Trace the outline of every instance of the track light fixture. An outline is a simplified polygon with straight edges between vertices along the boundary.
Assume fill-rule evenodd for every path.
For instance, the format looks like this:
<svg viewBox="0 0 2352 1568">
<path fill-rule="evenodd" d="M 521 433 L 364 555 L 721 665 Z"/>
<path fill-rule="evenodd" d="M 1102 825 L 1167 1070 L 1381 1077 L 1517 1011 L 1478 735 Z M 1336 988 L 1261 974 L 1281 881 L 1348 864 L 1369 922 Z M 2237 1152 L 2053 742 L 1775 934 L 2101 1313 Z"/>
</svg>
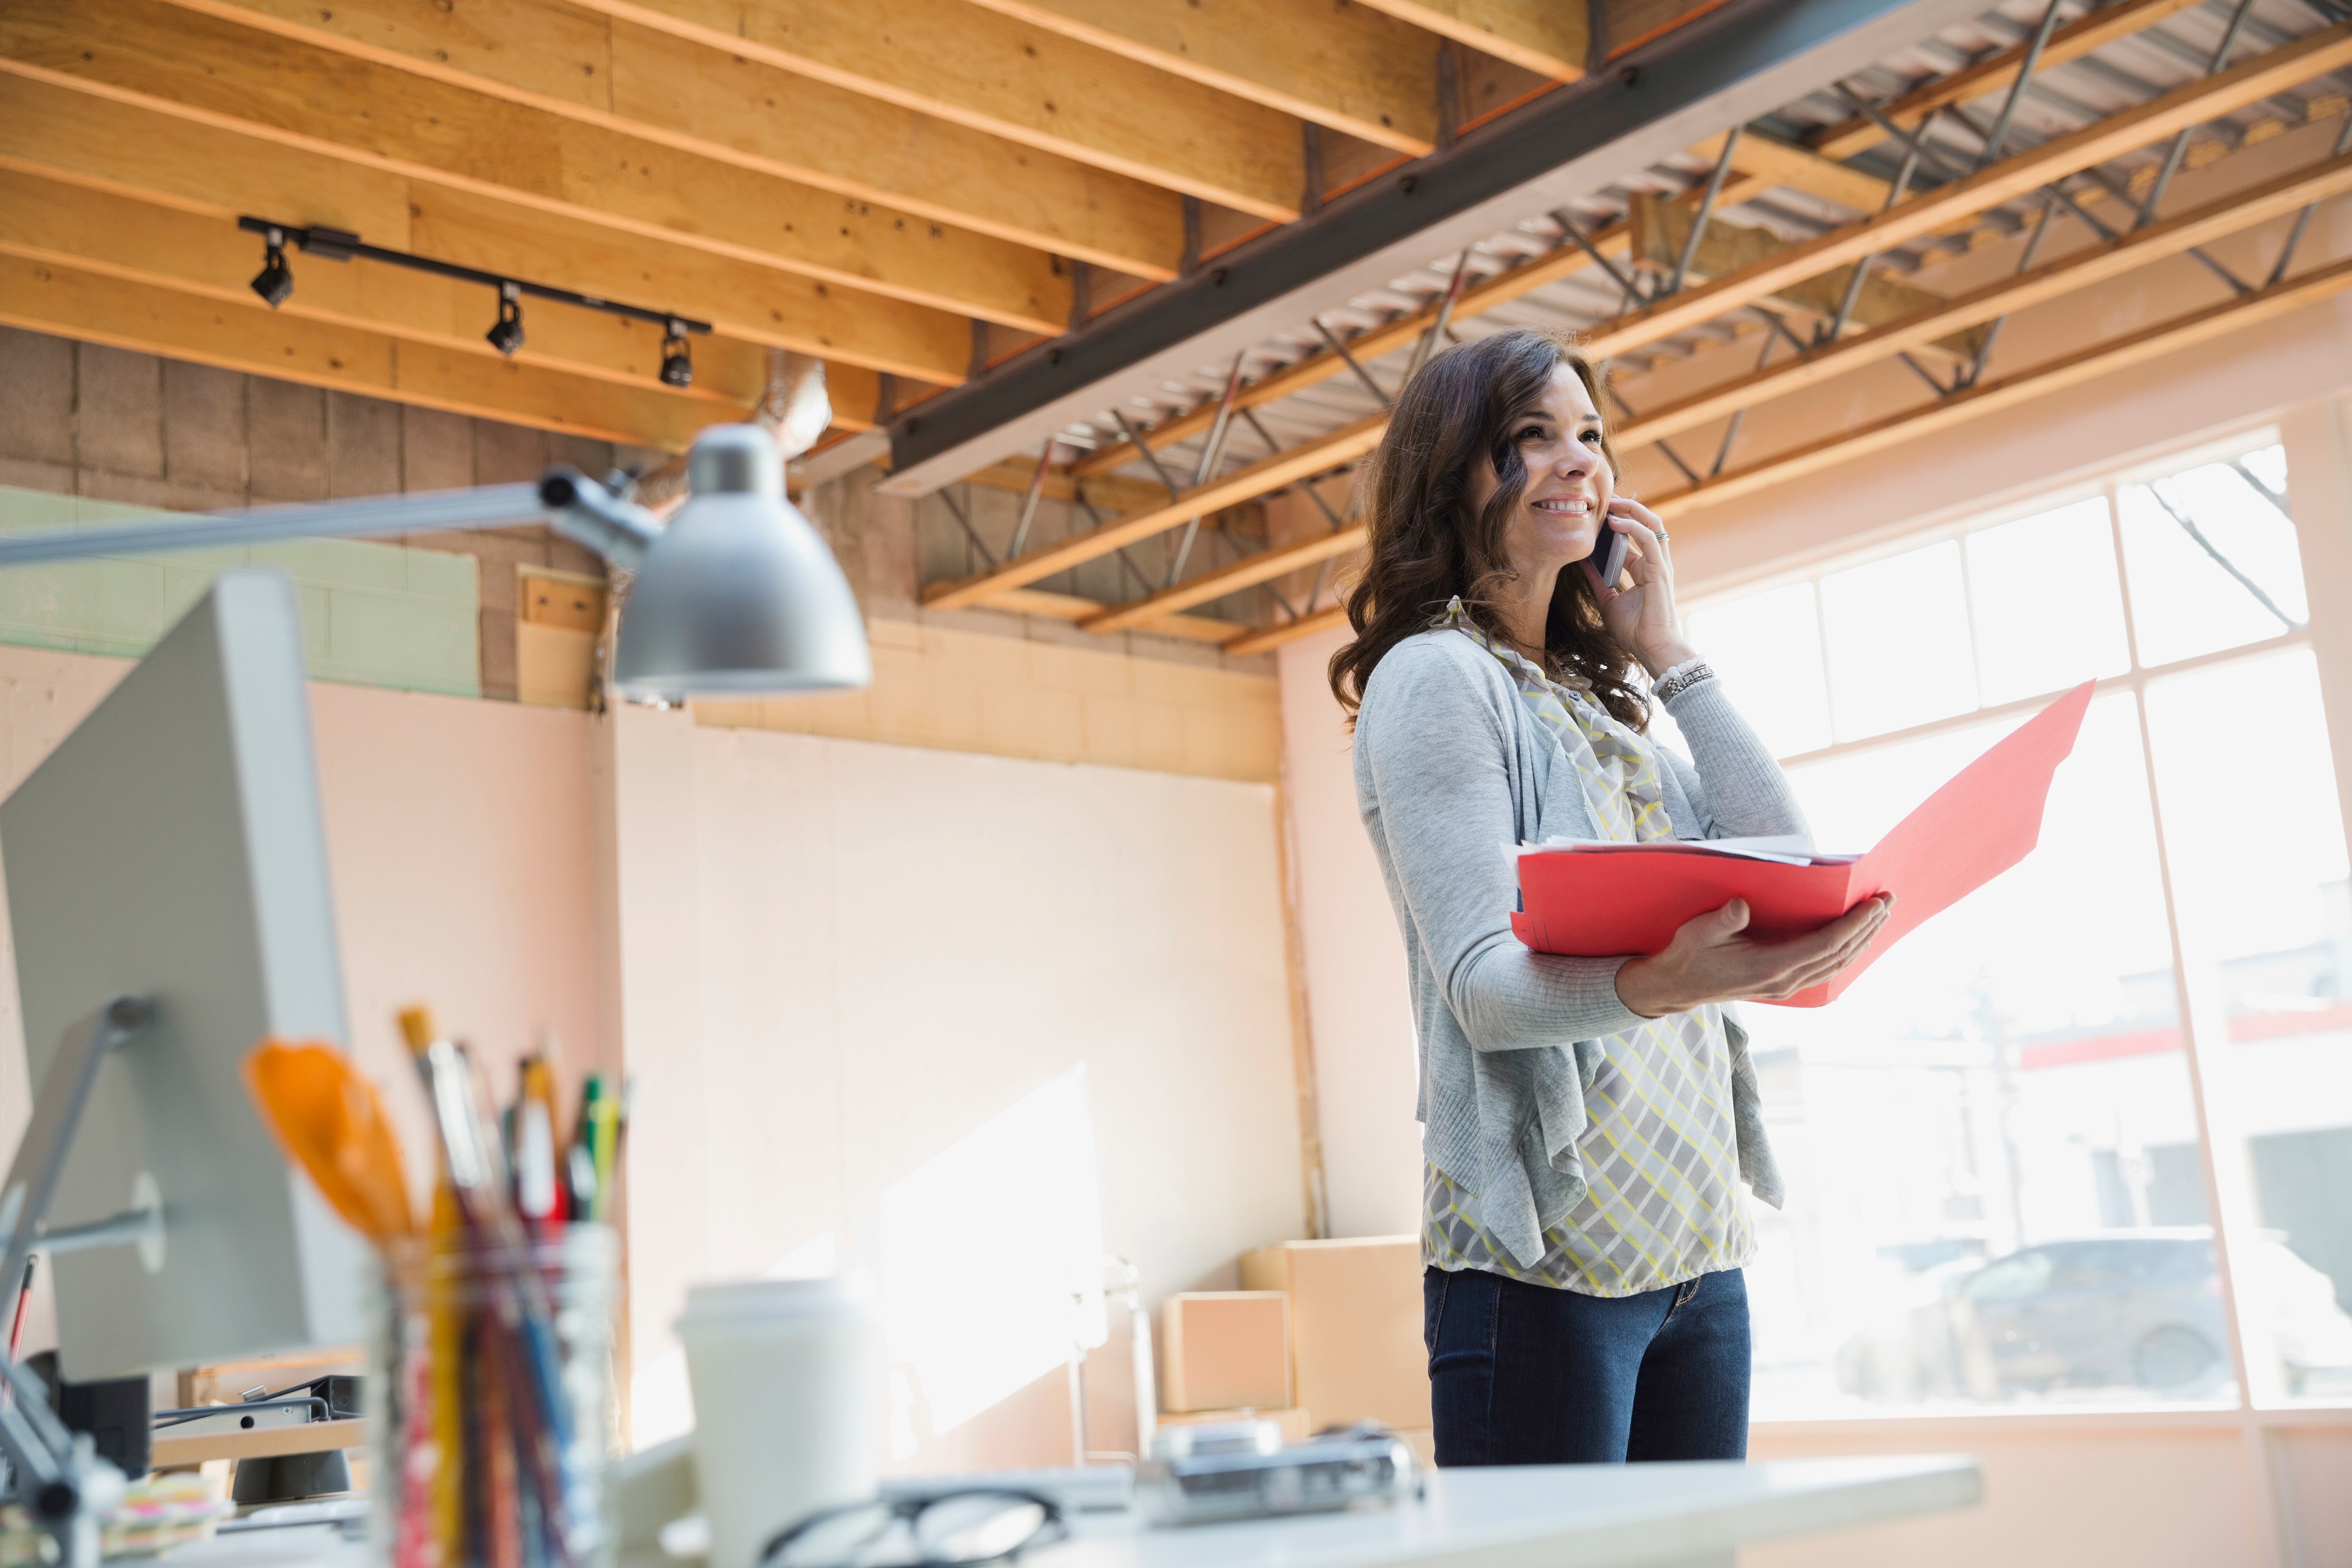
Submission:
<svg viewBox="0 0 2352 1568">
<path fill-rule="evenodd" d="M 278 227 L 269 227 L 265 230 L 265 263 L 263 268 L 251 281 L 250 287 L 272 310 L 278 308 L 293 290 L 293 279 L 284 254 L 285 235 Z"/>
<path fill-rule="evenodd" d="M 693 377 L 688 336 L 711 331 L 710 323 L 548 285 L 519 280 L 439 259 L 396 251 L 363 242 L 357 234 L 317 226 L 290 225 L 251 216 L 238 217 L 238 229 L 265 237 L 265 267 L 250 287 L 274 309 L 291 294 L 294 282 L 284 254 L 289 241 L 308 256 L 336 261 L 363 260 L 495 289 L 499 297 L 498 320 L 484 337 L 501 355 L 510 356 L 525 344 L 520 300 L 526 295 L 664 329 L 659 380 L 673 388 L 689 387 Z"/>
<path fill-rule="evenodd" d="M 511 281 L 500 282 L 497 321 L 485 335 L 487 341 L 500 355 L 510 358 L 526 342 L 522 327 L 519 287 Z"/>
<path fill-rule="evenodd" d="M 662 361 L 659 373 L 660 381 L 672 387 L 684 388 L 691 384 L 694 374 L 687 335 L 687 323 L 673 317 L 667 322 L 662 347 Z"/>
</svg>

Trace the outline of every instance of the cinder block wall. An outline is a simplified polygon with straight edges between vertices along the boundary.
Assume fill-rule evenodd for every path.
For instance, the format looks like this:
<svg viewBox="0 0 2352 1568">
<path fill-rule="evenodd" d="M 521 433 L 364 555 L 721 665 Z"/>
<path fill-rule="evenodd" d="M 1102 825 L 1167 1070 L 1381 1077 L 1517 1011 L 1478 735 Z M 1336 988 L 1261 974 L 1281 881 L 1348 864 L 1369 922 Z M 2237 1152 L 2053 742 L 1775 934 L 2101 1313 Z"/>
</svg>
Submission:
<svg viewBox="0 0 2352 1568">
<path fill-rule="evenodd" d="M 0 327 L 0 486 L 183 512 L 534 479 L 549 461 L 565 461 L 599 476 L 614 466 L 657 463 L 662 455 L 588 440 Z M 602 562 L 593 553 L 537 527 L 480 533 L 413 535 L 401 542 L 414 548 L 472 556 L 479 563 L 479 687 L 483 697 L 514 700 L 518 564 L 535 564 L 602 576 Z"/>
<path fill-rule="evenodd" d="M 875 689 L 827 700 L 696 704 L 699 722 L 1265 782 L 1278 773 L 1279 726 L 1271 656 L 1232 658 L 1211 644 L 1137 631 L 1099 637 L 1062 622 L 984 609 L 940 614 L 921 606 L 921 582 L 946 569 L 945 507 L 881 496 L 871 468 L 816 487 L 800 500 L 835 552 L 867 618 L 878 666 Z M 99 521 L 131 507 L 185 512 L 528 480 L 557 460 L 592 473 L 658 465 L 666 455 L 0 327 L 0 528 Z M 604 575 L 593 553 L 537 527 L 485 532 L 415 534 L 397 542 L 412 551 L 472 558 L 479 568 L 476 606 L 440 605 L 442 615 L 475 617 L 476 648 L 457 647 L 415 612 L 416 570 L 394 582 L 347 580 L 319 554 L 253 553 L 293 569 L 308 596 L 342 597 L 379 616 L 373 637 L 352 636 L 353 658 L 338 660 L 335 637 L 313 626 L 312 669 L 329 679 L 471 694 L 473 683 L 451 684 L 445 668 L 477 668 L 481 697 L 517 699 L 518 565 Z M 131 568 L 163 584 L 126 615 L 102 591 L 16 573 L 16 598 L 37 600 L 40 614 L 11 618 L 8 584 L 0 582 L 0 641 L 135 655 L 221 562 L 188 556 L 199 577 L 144 561 Z M 1020 496 L 964 486 L 980 526 L 1009 537 Z M 1085 525 L 1076 509 L 1051 500 L 1039 510 L 1041 539 Z M 91 599 L 71 637 L 53 636 L 57 600 Z M 1130 591 L 1106 560 L 1087 582 L 1108 598 Z M 1241 595 L 1206 613 L 1255 616 L 1257 599 Z M 43 495 L 76 498 L 63 512 L 24 504 Z M 376 545 L 352 544 L 346 555 L 397 554 Z M 376 673 L 401 660 L 433 672 Z"/>
</svg>

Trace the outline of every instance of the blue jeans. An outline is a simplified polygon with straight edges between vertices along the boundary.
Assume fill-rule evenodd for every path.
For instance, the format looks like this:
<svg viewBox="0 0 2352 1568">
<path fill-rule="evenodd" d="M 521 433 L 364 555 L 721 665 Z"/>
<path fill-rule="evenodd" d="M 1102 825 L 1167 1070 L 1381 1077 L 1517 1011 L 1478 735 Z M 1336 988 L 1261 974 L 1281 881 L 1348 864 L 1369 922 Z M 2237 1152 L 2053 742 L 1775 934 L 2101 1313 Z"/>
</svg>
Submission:
<svg viewBox="0 0 2352 1568">
<path fill-rule="evenodd" d="M 1424 1269 L 1424 1339 L 1430 1356 L 1436 1462 L 1442 1467 L 1745 1458 L 1751 1366 L 1748 1310 L 1742 1270 L 1717 1271 L 1674 1287 L 1612 1300 L 1524 1282 L 1480 1270 Z"/>
</svg>

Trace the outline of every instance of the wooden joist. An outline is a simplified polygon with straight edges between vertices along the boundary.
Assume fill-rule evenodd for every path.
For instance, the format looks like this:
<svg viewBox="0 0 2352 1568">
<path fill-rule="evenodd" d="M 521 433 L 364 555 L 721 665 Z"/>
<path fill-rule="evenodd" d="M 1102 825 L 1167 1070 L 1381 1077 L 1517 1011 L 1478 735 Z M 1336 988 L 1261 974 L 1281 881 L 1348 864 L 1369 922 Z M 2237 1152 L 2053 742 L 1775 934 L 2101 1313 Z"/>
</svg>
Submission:
<svg viewBox="0 0 2352 1568">
<path fill-rule="evenodd" d="M 1076 503 L 1081 493 L 1095 511 L 1118 516 L 1157 505 L 1166 498 L 1165 489 L 1154 482 L 1114 475 L 1080 479 L 1065 468 L 1050 468 L 1041 489 L 1042 498 L 1064 503 Z M 1035 462 L 1013 456 L 964 477 L 961 482 L 995 489 L 1026 494 L 1034 473 Z"/>
<path fill-rule="evenodd" d="M 660 386 L 632 386 L 314 320 L 272 312 L 257 300 L 244 304 L 191 295 L 48 262 L 0 253 L 0 323 L 278 379 L 607 440 L 682 450 L 704 425 L 743 417 L 749 412 Z"/>
<path fill-rule="evenodd" d="M 171 0 L 183 7 L 433 78 L 468 89 L 843 195 L 1157 281 L 1175 276 L 1183 240 L 1180 196 L 1159 186 L 913 111 L 703 44 L 553 0 L 487 0 L 460 8 L 431 0 L 348 0 L 327 7 L 302 0 Z"/>
<path fill-rule="evenodd" d="M 1081 624 L 1107 608 L 1098 601 L 1081 596 L 1032 589 L 1016 589 L 992 600 L 990 608 Z M 1129 629 L 1223 646 L 1246 634 L 1247 628 L 1236 623 L 1207 617 L 1171 614 L 1134 626 Z"/>
<path fill-rule="evenodd" d="M 1411 156 L 1425 155 L 1437 144 L 1437 37 L 1360 5 L 1333 5 L 1329 0 L 1254 0 L 1204 6 L 1195 0 L 975 0 L 986 8 L 1151 67 Z"/>
<path fill-rule="evenodd" d="M 1726 207 L 1775 185 L 1789 185 L 1863 210 L 1875 210 L 1885 200 L 1886 183 L 1790 145 L 1749 134 L 1735 151 L 1734 168 L 1748 171 L 1727 184 L 1719 205 Z M 1535 258 L 1465 289 L 1453 312 L 1454 320 L 1468 320 L 1587 268 L 1591 263 L 1580 247 L 1566 244 L 1550 254 Z M 1236 405 L 1255 408 L 1349 373 L 1340 359 L 1327 350 L 1240 388 Z M 1439 307 L 1435 302 L 1373 329 L 1349 342 L 1349 353 L 1361 363 L 1406 347 L 1434 321 Z M 1145 434 L 1155 451 L 1206 429 L 1214 416 L 1213 403 L 1163 421 Z M 1108 473 L 1136 461 L 1139 455 L 1130 443 L 1108 445 L 1074 466 L 1082 477 Z M 1629 254 L 1632 225 L 1617 222 L 1589 236 L 1595 247 L 1613 259 Z M 1693 150 L 1711 158 L 1719 156 L 1723 139 L 1717 135 Z M 1680 205 L 1695 211 L 1695 202 L 1685 199 Z"/>
<path fill-rule="evenodd" d="M 2054 361 L 1769 458 L 1695 487 L 1652 499 L 1651 505 L 1677 524 L 1703 509 L 1774 488 L 1844 462 L 1907 443 L 1974 418 L 2025 403 L 2238 332 L 2352 288 L 2352 258 L 2346 258 L 2263 289 L 2080 350 Z M 1365 531 L 1360 526 L 1251 559 L 1242 564 L 1261 569 L 1248 580 L 1260 581 L 1361 545 Z M 1344 606 L 1332 606 L 1294 622 L 1262 628 L 1225 645 L 1225 651 L 1235 655 L 1260 652 L 1345 623 Z M 1136 602 L 1165 611 L 1206 599 L 1178 594 Z M 1117 629 L 1106 616 L 1081 623 L 1094 629 Z M 1230 592 L 1243 583 L 1230 578 L 1215 586 L 1214 593 Z"/>
<path fill-rule="evenodd" d="M 1948 395 L 1928 405 L 1890 416 L 1650 500 L 1662 516 L 1675 521 L 1711 506 L 1778 486 L 1831 467 L 1917 439 L 1957 424 L 2044 396 L 2221 338 L 2352 288 L 2352 258 L 2346 258 L 2268 288 L 2075 352 L 2053 362 Z"/>
<path fill-rule="evenodd" d="M 0 76 L 0 164 L 97 190 L 120 192 L 232 225 L 240 212 L 343 229 L 394 249 L 710 321 L 726 334 L 939 384 L 960 384 L 969 365 L 971 329 L 967 319 L 891 301 L 733 259 L 675 247 L 469 192 L 439 186 L 33 78 Z M 295 256 L 297 289 L 311 271 L 336 264 Z M 248 279 L 260 263 L 259 243 L 247 237 L 249 260 L 236 276 Z"/>
<path fill-rule="evenodd" d="M 2151 100 L 2067 137 L 2059 138 L 1962 180 L 1801 244 L 1784 247 L 1718 278 L 1601 325 L 1589 335 L 1587 352 L 1599 358 L 1641 347 L 1816 278 L 1821 274 L 2035 189 L 2050 181 L 2352 62 L 2352 24 L 2338 24 Z M 1280 558 L 1271 552 L 1243 564 L 1239 576 L 1205 578 L 1136 602 L 1087 625 L 1115 630 L 1126 608 L 1181 609 L 1240 586 L 1248 573 Z M 1375 446 L 1383 417 L 1377 416 L 1351 428 L 1353 437 Z M 951 587 L 971 603 L 986 595 L 983 578 Z M 1255 493 L 1263 494 L 1299 475 L 1272 481 L 1267 462 L 1251 466 L 1269 474 Z M 1083 557 L 1087 535 L 1069 542 L 1067 565 Z M 1488 287 L 1543 268 L 1540 261 L 1504 275 Z M 1134 522 L 1172 527 L 1174 520 L 1147 514 Z M 1240 497 L 1232 493 L 1229 476 L 1224 505 Z"/>
<path fill-rule="evenodd" d="M 1385 416 L 1374 416 L 1209 481 L 1173 499 L 1031 551 L 992 571 L 959 582 L 933 584 L 926 592 L 926 603 L 939 609 L 952 609 L 992 601 L 1007 590 L 1023 586 L 1234 504 L 1247 500 L 1361 457 L 1377 444 L 1386 426 Z"/>
<path fill-rule="evenodd" d="M 1223 645 L 1223 651 L 1229 655 L 1242 657 L 1272 650 L 1293 641 L 1349 624 L 1345 605 L 1326 607 L 1296 619 L 1255 629 Z"/>
<path fill-rule="evenodd" d="M 1301 542 L 1273 548 L 1178 584 L 1173 587 L 1112 608 L 1078 623 L 1084 630 L 1105 634 L 1131 629 L 1285 574 L 1362 548 L 1366 530 L 1360 523 Z"/>
<path fill-rule="evenodd" d="M 2050 181 L 2352 62 L 2351 24 L 2338 24 L 2040 147 L 1769 258 L 1595 329 L 1588 348 L 1596 358 L 1631 352 L 1908 238 L 1941 231 Z M 1472 317 L 1591 266 L 1581 249 L 1567 245 L 1465 290 L 1454 314 Z M 1237 400 L 1244 406 L 1261 405 L 1348 372 L 1337 357 L 1327 351 L 1243 387 Z M 1361 335 L 1348 345 L 1360 363 L 1396 350 L 1427 329 L 1438 308 L 1434 304 Z M 1205 429 L 1214 412 L 1206 405 L 1154 426 L 1149 439 L 1156 449 Z M 1104 472 L 1133 462 L 1139 454 L 1123 443 L 1101 449 L 1076 467 L 1080 473 Z M 1605 254 L 1623 255 L 1630 226 L 1616 225 L 1591 237 Z"/>
<path fill-rule="evenodd" d="M 2074 292 L 2259 223 L 2293 213 L 2305 205 L 2352 191 L 2352 153 L 2288 174 L 2159 221 L 2147 227 L 2089 246 L 2021 274 L 2004 277 L 1906 318 L 1720 384 L 1617 426 L 1612 436 L 1621 450 L 1670 437 L 1766 399 L 1792 394 L 1970 325 Z"/>
<path fill-rule="evenodd" d="M 269 142 L 503 200 L 673 245 L 775 268 L 825 283 L 1042 332 L 1060 331 L 1070 311 L 1071 278 L 1045 253 L 820 191 L 400 70 L 149 0 L 16 0 L 0 12 L 0 68 L 108 95 Z"/>
<path fill-rule="evenodd" d="M 1633 258 L 1656 276 L 1672 274 L 1687 242 L 1696 215 L 1679 204 L 1636 192 L 1632 207 Z M 1776 253 L 1786 243 L 1772 232 L 1711 220 L 1691 256 L 1688 279 L 1702 281 Z M 1866 330 L 1916 314 L 1938 303 L 1936 295 L 1874 268 L 1866 273 L 1847 321 L 1846 331 Z M 1853 279 L 1853 263 L 1788 285 L 1770 298 L 1781 310 L 1825 323 L 1834 320 Z M 1965 361 L 1972 359 L 1978 343 L 1965 333 L 1931 345 L 1939 353 Z"/>
<path fill-rule="evenodd" d="M 1304 153 L 1298 119 L 958 0 L 894 0 L 883 8 L 821 0 L 581 0 L 588 7 L 985 132 L 1280 222 L 1296 216 L 1304 185 Z"/>
<path fill-rule="evenodd" d="M 1734 180 L 1727 182 L 1718 199 L 1718 211 L 1777 185 L 1807 193 L 1864 214 L 1884 206 L 1890 183 L 1864 170 L 1854 169 L 1814 151 L 1751 131 L 1744 132 L 1733 152 Z M 1719 160 L 1727 133 L 1719 133 L 1693 145 L 1690 152 L 1711 162 Z"/>
<path fill-rule="evenodd" d="M 1663 341 L 1825 271 L 1886 249 L 2033 191 L 2041 185 L 2352 64 L 2352 21 L 2318 30 L 2215 75 L 2190 83 L 1863 220 L 1775 252 L 1757 262 L 1602 324 L 1590 335 L 1587 351 L 1596 357 L 1610 357 Z"/>
<path fill-rule="evenodd" d="M 1359 0 L 1361 5 L 1556 80 L 1573 79 L 1583 75 L 1589 46 L 1588 6 L 1557 0 Z"/>
<path fill-rule="evenodd" d="M 2053 30 L 2035 68 L 2045 69 L 2080 58 L 2099 47 L 2203 4 L 2206 0 L 2121 0 Z M 1908 131 L 1939 110 L 2006 89 L 2015 81 L 2030 47 L 2021 43 L 1962 69 L 1930 81 L 1882 107 L 1890 121 Z M 1885 132 L 1867 116 L 1857 116 L 1808 138 L 1815 150 L 1833 159 L 1848 158 L 1885 140 Z"/>
<path fill-rule="evenodd" d="M 1569 245 L 1465 289 L 1454 310 L 1456 318 L 1467 318 L 1512 300 L 1591 265 L 1582 252 Z M 1236 408 L 1256 408 L 1349 372 L 1338 356 L 1326 351 L 1240 387 L 1234 399 Z M 1348 342 L 1349 353 L 1362 364 L 1407 346 L 1433 323 L 1439 307 L 1434 303 L 1372 329 Z M 1147 434 L 1155 451 L 1207 429 L 1214 418 L 1214 401 L 1163 421 Z M 1080 477 L 1107 473 L 1136 461 L 1139 455 L 1132 445 L 1123 442 L 1104 447 L 1072 467 Z M 1623 253 L 1628 226 L 1616 225 L 1609 231 L 1616 251 Z"/>
</svg>

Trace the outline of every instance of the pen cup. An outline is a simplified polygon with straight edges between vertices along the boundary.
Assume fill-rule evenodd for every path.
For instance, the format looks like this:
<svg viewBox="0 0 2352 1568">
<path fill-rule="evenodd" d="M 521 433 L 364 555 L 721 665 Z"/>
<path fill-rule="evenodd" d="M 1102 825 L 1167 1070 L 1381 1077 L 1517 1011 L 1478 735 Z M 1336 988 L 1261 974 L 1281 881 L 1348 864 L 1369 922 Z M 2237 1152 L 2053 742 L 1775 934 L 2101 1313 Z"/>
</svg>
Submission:
<svg viewBox="0 0 2352 1568">
<path fill-rule="evenodd" d="M 366 1393 L 373 1420 L 373 1536 L 382 1568 L 600 1568 L 611 1560 L 600 1503 L 604 1468 L 612 1449 L 612 1322 L 619 1248 L 617 1234 L 606 1226 L 582 1224 L 531 1233 L 463 1229 L 417 1240 L 388 1254 Z"/>
</svg>

